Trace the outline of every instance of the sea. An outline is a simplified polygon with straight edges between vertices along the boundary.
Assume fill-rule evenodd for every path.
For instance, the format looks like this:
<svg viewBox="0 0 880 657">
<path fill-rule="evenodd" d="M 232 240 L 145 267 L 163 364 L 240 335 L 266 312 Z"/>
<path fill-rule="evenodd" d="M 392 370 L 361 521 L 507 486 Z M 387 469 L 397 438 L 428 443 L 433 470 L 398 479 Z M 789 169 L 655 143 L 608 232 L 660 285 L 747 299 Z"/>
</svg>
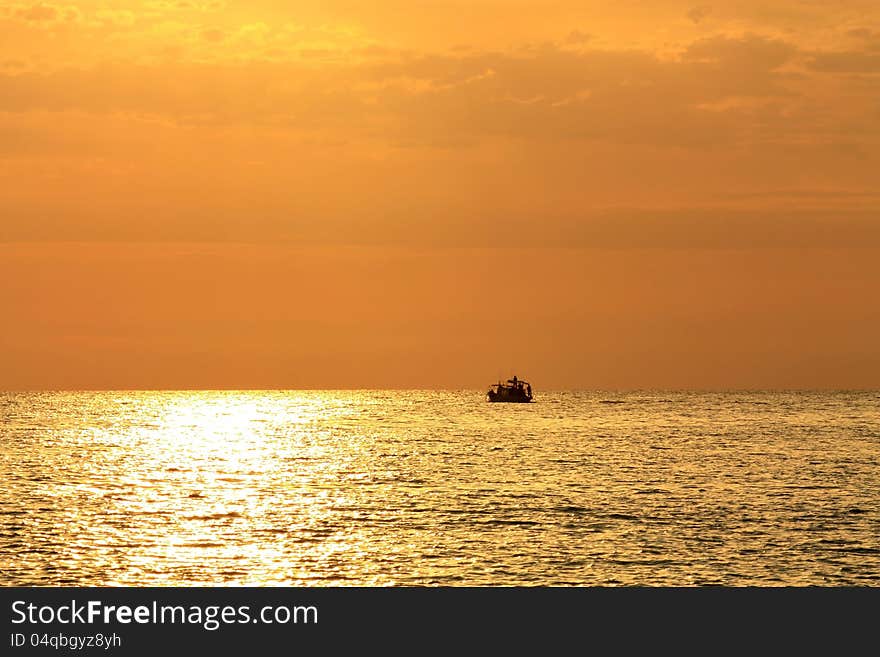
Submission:
<svg viewBox="0 0 880 657">
<path fill-rule="evenodd" d="M 394 586 L 731 587 L 880 586 L 880 391 L 808 392 L 536 391 L 533 404 L 487 403 L 484 390 L 0 392 L 0 584 L 7 586 Z"/>
</svg>

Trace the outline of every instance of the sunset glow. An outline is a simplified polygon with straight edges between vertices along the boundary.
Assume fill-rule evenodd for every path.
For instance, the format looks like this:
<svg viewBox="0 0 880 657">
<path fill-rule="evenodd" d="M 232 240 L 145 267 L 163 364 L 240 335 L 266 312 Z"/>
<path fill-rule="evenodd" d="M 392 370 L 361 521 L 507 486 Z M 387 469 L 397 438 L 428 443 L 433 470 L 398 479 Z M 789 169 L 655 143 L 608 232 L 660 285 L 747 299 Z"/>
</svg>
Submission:
<svg viewBox="0 0 880 657">
<path fill-rule="evenodd" d="M 0 389 L 111 388 L 477 388 L 518 371 L 542 388 L 871 388 L 880 386 L 880 189 L 880 5 L 874 0 L 707 3 L 679 0 L 633 2 L 477 0 L 428 3 L 332 0 L 296 2 L 19 0 L 0 3 Z"/>
</svg>

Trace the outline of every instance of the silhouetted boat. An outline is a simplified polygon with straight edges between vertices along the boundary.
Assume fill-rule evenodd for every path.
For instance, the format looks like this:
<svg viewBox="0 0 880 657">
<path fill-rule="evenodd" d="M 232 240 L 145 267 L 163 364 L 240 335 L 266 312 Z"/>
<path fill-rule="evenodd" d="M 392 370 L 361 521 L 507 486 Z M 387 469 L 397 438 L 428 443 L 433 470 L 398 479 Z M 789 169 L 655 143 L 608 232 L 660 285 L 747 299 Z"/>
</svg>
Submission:
<svg viewBox="0 0 880 657">
<path fill-rule="evenodd" d="M 528 382 L 520 380 L 515 376 L 503 383 L 501 381 L 491 386 L 487 393 L 487 401 L 492 402 L 527 403 L 532 401 L 532 389 Z"/>
</svg>

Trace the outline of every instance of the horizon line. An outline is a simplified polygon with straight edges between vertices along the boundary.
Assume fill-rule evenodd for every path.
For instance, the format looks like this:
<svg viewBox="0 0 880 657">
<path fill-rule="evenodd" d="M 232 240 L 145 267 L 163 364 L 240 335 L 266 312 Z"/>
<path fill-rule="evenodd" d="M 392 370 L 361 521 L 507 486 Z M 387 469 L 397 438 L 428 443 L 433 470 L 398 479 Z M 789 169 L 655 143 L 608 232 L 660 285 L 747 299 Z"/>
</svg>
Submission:
<svg viewBox="0 0 880 657">
<path fill-rule="evenodd" d="M 105 392 L 369 392 L 398 391 L 449 392 L 478 391 L 484 388 L 462 387 L 402 387 L 393 386 L 389 387 L 211 387 L 204 388 L 200 387 L 152 387 L 138 388 L 134 387 L 102 388 L 85 387 L 79 388 L 38 388 L 0 389 L 1 394 L 19 393 Z M 606 392 L 629 393 L 648 392 L 681 393 L 750 393 L 785 392 L 789 393 L 828 392 L 845 392 L 880 393 L 880 386 L 864 388 L 856 387 L 665 387 L 560 387 L 534 388 L 535 392 Z"/>
</svg>

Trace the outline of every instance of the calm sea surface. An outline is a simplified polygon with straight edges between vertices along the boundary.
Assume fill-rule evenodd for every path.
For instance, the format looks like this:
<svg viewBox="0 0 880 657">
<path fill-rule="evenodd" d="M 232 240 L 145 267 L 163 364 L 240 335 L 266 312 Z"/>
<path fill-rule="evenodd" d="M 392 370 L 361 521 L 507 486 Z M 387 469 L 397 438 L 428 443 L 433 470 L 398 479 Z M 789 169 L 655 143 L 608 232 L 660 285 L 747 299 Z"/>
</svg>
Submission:
<svg viewBox="0 0 880 657">
<path fill-rule="evenodd" d="M 0 585 L 637 585 L 880 586 L 880 393 L 633 393 L 537 391 L 535 404 L 488 404 L 483 391 L 163 392 L 0 393 Z"/>
</svg>

